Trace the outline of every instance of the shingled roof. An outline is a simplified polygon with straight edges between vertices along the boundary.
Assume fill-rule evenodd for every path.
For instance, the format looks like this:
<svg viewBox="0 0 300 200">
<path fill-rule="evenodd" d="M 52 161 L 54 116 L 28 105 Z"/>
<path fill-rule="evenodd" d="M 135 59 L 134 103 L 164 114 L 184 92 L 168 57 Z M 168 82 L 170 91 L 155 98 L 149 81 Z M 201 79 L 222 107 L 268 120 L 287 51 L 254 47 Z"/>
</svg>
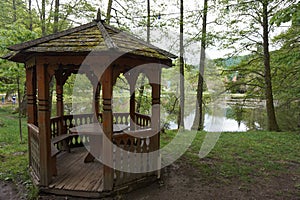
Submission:
<svg viewBox="0 0 300 200">
<path fill-rule="evenodd" d="M 176 58 L 176 56 L 159 48 L 147 43 L 140 39 L 128 33 L 124 32 L 109 25 L 100 20 L 96 20 L 81 26 L 33 40 L 12 46 L 8 48 L 12 53 L 3 58 L 18 62 L 25 62 L 27 57 L 30 55 L 38 53 L 48 53 L 57 55 L 63 53 L 71 53 L 86 54 L 93 51 L 115 51 L 123 53 L 129 53 L 135 55 L 160 59 L 167 60 L 165 59 Z"/>
</svg>

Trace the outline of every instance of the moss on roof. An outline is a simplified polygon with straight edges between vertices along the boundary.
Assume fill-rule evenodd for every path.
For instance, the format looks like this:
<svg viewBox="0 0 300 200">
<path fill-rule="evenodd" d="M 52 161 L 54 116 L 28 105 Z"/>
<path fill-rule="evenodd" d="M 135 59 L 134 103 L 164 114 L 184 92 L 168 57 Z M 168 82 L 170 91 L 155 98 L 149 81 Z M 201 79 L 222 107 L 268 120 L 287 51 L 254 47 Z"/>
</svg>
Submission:
<svg viewBox="0 0 300 200">
<path fill-rule="evenodd" d="M 102 21 L 93 21 L 93 22 L 71 29 L 34 40 L 13 46 L 9 48 L 15 52 L 15 53 L 7 59 L 14 61 L 21 61 L 13 58 L 22 57 L 24 58 L 33 53 L 56 53 L 58 54 L 62 52 L 67 53 L 89 52 L 94 51 L 107 51 L 113 49 L 119 52 L 129 53 L 135 55 L 166 60 L 177 57 L 165 51 L 147 43 L 128 33 L 123 32 L 120 30 L 106 24 Z"/>
</svg>

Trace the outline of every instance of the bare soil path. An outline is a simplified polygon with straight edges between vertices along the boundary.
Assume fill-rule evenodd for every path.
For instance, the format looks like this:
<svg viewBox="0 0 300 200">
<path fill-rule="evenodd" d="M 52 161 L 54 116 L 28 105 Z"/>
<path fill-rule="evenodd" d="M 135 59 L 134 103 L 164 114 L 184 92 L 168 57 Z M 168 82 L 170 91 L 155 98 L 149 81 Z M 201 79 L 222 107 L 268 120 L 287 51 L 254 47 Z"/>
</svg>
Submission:
<svg viewBox="0 0 300 200">
<path fill-rule="evenodd" d="M 218 199 L 230 200 L 234 199 L 243 200 L 265 199 L 282 200 L 286 199 L 295 200 L 300 200 L 300 178 L 299 169 L 300 165 L 298 163 L 292 166 L 285 174 L 268 176 L 263 178 L 253 176 L 252 181 L 248 183 L 242 182 L 238 178 L 230 179 L 231 180 L 224 179 L 223 181 L 217 180 L 213 181 L 204 179 L 195 167 L 180 159 L 180 160 L 163 170 L 163 174 L 161 180 L 154 183 L 144 188 L 133 191 L 127 194 L 121 194 L 114 197 L 107 198 L 104 200 L 202 200 Z M 22 195 L 18 191 L 14 185 L 6 182 L 0 182 L 0 200 L 13 200 L 20 199 Z M 40 196 L 40 200 L 58 200 L 69 199 L 78 200 L 83 198 L 77 198 L 57 196 Z"/>
<path fill-rule="evenodd" d="M 19 194 L 19 192 L 16 187 L 16 186 L 9 182 L 6 182 L 0 181 L 0 200 L 17 200 L 22 199 L 21 194 Z"/>
</svg>

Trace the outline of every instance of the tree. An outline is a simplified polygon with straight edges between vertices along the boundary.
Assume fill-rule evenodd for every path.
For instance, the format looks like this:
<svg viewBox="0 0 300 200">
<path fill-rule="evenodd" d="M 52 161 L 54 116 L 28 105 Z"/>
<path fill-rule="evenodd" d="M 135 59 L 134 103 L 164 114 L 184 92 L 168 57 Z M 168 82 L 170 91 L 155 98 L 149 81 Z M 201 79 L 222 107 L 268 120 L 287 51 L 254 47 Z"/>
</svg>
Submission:
<svg viewBox="0 0 300 200">
<path fill-rule="evenodd" d="M 59 0 L 55 0 L 55 6 L 54 17 L 53 32 L 53 33 L 57 33 L 58 31 L 59 14 L 59 4 L 60 4 Z"/>
<path fill-rule="evenodd" d="M 193 129 L 202 130 L 203 128 L 203 105 L 202 107 L 203 101 L 202 103 L 203 97 L 203 92 L 204 86 L 203 88 L 204 81 L 204 77 L 203 79 L 204 74 L 205 58 L 206 41 L 206 37 L 207 31 L 206 32 L 207 24 L 207 20 L 208 4 L 208 0 L 204 0 L 203 15 L 201 41 L 200 60 L 199 68 L 199 72 L 197 90 L 197 100 L 196 104 L 195 117 L 193 125 Z"/>
<path fill-rule="evenodd" d="M 141 81 L 141 85 L 139 89 L 139 95 L 137 101 L 136 111 L 139 113 L 141 109 L 142 102 L 144 94 L 145 86 L 145 80 L 146 78 L 144 74 L 142 74 Z M 151 19 L 150 13 L 151 9 L 150 4 L 150 0 L 147 0 L 147 42 L 149 45 L 150 41 L 150 28 L 151 24 L 150 17 Z"/>
<path fill-rule="evenodd" d="M 271 23 L 275 24 L 276 26 L 280 26 L 285 23 L 291 23 L 290 27 L 284 32 L 276 37 L 275 41 L 282 46 L 280 49 L 271 53 L 271 63 L 276 66 L 276 71 L 272 72 L 277 74 L 276 75 L 273 80 L 274 86 L 274 95 L 276 99 L 279 99 L 280 105 L 279 103 L 280 116 L 281 120 L 279 122 L 281 126 L 288 130 L 295 130 L 299 129 L 300 125 L 300 102 L 298 101 L 300 98 L 300 68 L 299 70 L 300 62 L 300 42 L 299 38 L 300 26 L 300 4 L 296 2 L 285 8 L 278 11 L 271 19 Z"/>
<path fill-rule="evenodd" d="M 183 40 L 184 22 L 183 17 L 184 19 L 184 9 L 183 0 L 180 0 L 180 55 L 179 59 L 180 73 L 180 110 L 179 115 L 180 119 L 178 125 L 183 127 L 184 129 L 184 100 L 185 96 L 184 91 L 184 61 L 183 57 L 184 51 Z"/>
<path fill-rule="evenodd" d="M 77 24 L 82 24 L 82 20 L 77 22 L 77 19 L 82 19 L 91 21 L 95 16 L 96 9 L 86 0 L 73 0 L 66 3 L 62 3 L 58 0 L 54 0 L 50 3 L 46 0 L 38 1 L 36 0 L 37 9 L 40 20 L 39 21 L 43 36 L 51 33 L 56 32 L 72 27 L 74 23 Z M 54 2 L 54 7 L 53 5 Z"/>
<path fill-rule="evenodd" d="M 247 51 L 253 55 L 249 63 L 256 61 L 261 61 L 264 70 L 262 75 L 264 83 L 264 97 L 266 101 L 266 105 L 268 126 L 268 130 L 273 131 L 279 131 L 279 127 L 277 123 L 273 99 L 272 78 L 270 60 L 270 40 L 271 38 L 270 33 L 276 28 L 270 23 L 270 19 L 274 16 L 277 11 L 291 4 L 291 1 L 273 0 L 263 0 L 249 1 L 243 0 L 235 1 L 221 1 L 224 3 L 224 8 L 222 14 L 227 16 L 225 22 L 227 26 L 226 36 L 227 42 L 224 47 L 235 49 L 235 54 Z M 256 73 L 252 69 L 251 73 Z"/>
<path fill-rule="evenodd" d="M 108 5 L 107 9 L 106 20 L 107 24 L 110 24 L 111 14 L 112 4 L 113 0 L 108 0 Z"/>
<path fill-rule="evenodd" d="M 33 30 L 33 26 L 32 11 L 32 0 L 29 0 L 28 2 L 28 6 L 29 20 L 29 30 L 32 31 Z"/>
<path fill-rule="evenodd" d="M 42 36 L 45 36 L 46 34 L 46 9 L 45 11 L 46 4 L 46 0 L 42 0 L 42 8 L 40 14 L 41 26 L 42 32 Z"/>
<path fill-rule="evenodd" d="M 279 128 L 275 114 L 275 109 L 274 107 L 273 96 L 271 70 L 270 62 L 269 41 L 269 13 L 268 9 L 269 3 L 267 0 L 263 0 L 262 3 L 263 14 L 262 18 L 263 18 L 262 22 L 263 30 L 263 45 L 264 61 L 264 65 L 265 69 L 264 72 L 265 86 L 265 90 L 266 106 L 268 118 L 268 130 L 273 131 L 279 131 Z"/>
</svg>

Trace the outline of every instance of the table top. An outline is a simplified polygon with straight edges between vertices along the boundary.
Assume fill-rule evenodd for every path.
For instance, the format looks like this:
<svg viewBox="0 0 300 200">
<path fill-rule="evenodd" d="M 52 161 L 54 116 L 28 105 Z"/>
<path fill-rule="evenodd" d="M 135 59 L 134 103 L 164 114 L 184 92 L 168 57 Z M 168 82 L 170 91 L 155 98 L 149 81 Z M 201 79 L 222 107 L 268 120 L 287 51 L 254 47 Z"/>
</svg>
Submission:
<svg viewBox="0 0 300 200">
<path fill-rule="evenodd" d="M 93 123 L 89 124 L 86 124 L 78 126 L 73 127 L 69 129 L 71 133 L 76 134 L 101 134 L 103 130 L 102 128 L 102 124 L 98 123 Z M 129 125 L 123 124 L 113 124 L 113 133 L 119 133 L 129 128 Z"/>
</svg>

